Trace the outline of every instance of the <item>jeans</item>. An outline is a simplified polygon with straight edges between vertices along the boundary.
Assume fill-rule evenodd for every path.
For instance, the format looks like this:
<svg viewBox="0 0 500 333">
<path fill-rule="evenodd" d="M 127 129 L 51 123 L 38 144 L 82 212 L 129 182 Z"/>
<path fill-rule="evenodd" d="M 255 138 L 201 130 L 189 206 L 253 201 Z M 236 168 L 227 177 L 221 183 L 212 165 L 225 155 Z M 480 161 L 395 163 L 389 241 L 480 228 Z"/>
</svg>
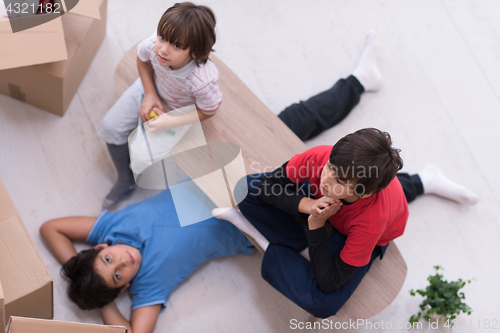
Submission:
<svg viewBox="0 0 500 333">
<path fill-rule="evenodd" d="M 370 262 L 357 270 L 355 274 L 345 283 L 333 292 L 323 292 L 316 281 L 311 263 L 298 253 L 307 247 L 308 243 L 303 226 L 296 217 L 284 211 L 265 203 L 258 198 L 259 187 L 262 177 L 266 174 L 254 174 L 242 179 L 239 182 L 247 182 L 248 194 L 238 206 L 243 214 L 248 220 L 270 243 L 264 255 L 261 272 L 264 279 L 285 296 L 302 308 L 317 317 L 326 318 L 334 315 L 347 301 L 368 271 L 373 261 L 378 257 L 382 258 L 387 246 L 376 246 L 372 253 Z M 418 174 L 411 176 L 400 172 L 397 176 L 401 183 L 408 202 L 414 200 L 416 196 L 423 193 L 423 188 Z M 332 227 L 333 231 L 329 239 L 329 247 L 332 254 L 342 249 L 347 237 Z M 242 185 L 237 185 L 237 189 Z M 304 193 L 308 192 L 304 188 Z"/>
</svg>

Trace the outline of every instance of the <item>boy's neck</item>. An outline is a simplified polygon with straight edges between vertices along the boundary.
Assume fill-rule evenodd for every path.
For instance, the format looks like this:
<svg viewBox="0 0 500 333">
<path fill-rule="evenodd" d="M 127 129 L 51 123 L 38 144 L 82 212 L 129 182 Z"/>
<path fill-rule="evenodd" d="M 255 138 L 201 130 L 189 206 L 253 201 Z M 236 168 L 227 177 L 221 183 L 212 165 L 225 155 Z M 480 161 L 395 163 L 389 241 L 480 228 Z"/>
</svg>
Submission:
<svg viewBox="0 0 500 333">
<path fill-rule="evenodd" d="M 348 205 L 354 203 L 360 199 L 360 197 L 356 195 L 351 196 L 343 199 L 341 200 L 344 201 L 344 203 Z"/>
<path fill-rule="evenodd" d="M 183 68 L 189 64 L 193 59 L 190 59 L 187 63 L 179 65 L 178 67 L 174 68 L 171 66 L 168 67 L 172 70 L 179 70 Z"/>
</svg>

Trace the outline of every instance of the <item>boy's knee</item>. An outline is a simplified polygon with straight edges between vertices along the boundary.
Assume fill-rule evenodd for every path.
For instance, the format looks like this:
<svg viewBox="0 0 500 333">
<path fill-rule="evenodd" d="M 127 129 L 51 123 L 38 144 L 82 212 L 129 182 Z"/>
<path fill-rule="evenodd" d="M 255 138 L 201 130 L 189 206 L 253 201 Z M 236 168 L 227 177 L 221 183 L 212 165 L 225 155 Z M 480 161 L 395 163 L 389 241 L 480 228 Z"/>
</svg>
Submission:
<svg viewBox="0 0 500 333">
<path fill-rule="evenodd" d="M 248 187 L 247 176 L 240 178 L 236 184 L 233 194 L 236 204 L 238 205 L 243 202 L 248 194 Z"/>
<path fill-rule="evenodd" d="M 342 305 L 335 304 L 330 301 L 320 300 L 313 300 L 306 306 L 309 308 L 303 308 L 311 314 L 318 318 L 323 319 L 330 317 L 335 315 L 341 307 Z"/>
<path fill-rule="evenodd" d="M 115 128 L 116 128 L 116 124 L 114 124 L 114 121 L 108 115 L 110 114 L 107 114 L 103 119 L 101 124 L 100 133 L 106 134 L 112 132 L 116 131 Z"/>
<path fill-rule="evenodd" d="M 322 319 L 330 317 L 335 315 L 345 303 L 348 299 L 351 293 L 339 293 L 338 291 L 332 292 L 324 292 L 320 290 L 319 286 L 315 285 L 312 289 L 309 295 L 303 299 L 302 307 L 311 314 L 317 317 Z"/>
<path fill-rule="evenodd" d="M 113 144 L 122 144 L 127 142 L 127 135 L 121 132 L 119 129 L 120 126 L 116 123 L 116 118 L 112 116 L 108 116 L 109 114 L 104 117 L 101 124 L 101 127 L 98 133 L 98 137 L 102 140 L 108 143 Z M 120 142 L 124 140 L 126 142 Z"/>
<path fill-rule="evenodd" d="M 338 310 L 334 310 L 319 308 L 321 309 L 318 309 L 314 312 L 309 312 L 313 315 L 318 318 L 323 319 L 328 318 L 335 315 L 336 314 Z"/>
<path fill-rule="evenodd" d="M 249 193 L 249 189 L 247 177 L 249 176 L 245 176 L 238 181 L 234 189 L 233 195 L 236 203 L 238 206 L 245 205 L 245 200 L 247 197 Z"/>
<path fill-rule="evenodd" d="M 261 174 L 251 174 L 253 175 L 248 175 L 240 179 L 237 183 L 235 187 L 234 194 L 235 201 L 237 201 L 239 205 L 245 205 L 245 201 L 250 197 L 254 198 L 259 196 L 260 192 L 259 186 L 261 182 Z"/>
</svg>

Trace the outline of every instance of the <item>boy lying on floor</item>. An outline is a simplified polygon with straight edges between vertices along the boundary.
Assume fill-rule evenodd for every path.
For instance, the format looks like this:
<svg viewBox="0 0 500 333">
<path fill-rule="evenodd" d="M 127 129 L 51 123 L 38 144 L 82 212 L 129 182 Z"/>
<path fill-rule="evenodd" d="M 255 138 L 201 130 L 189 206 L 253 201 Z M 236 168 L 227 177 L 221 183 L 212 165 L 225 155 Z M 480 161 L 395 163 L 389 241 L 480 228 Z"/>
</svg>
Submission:
<svg viewBox="0 0 500 333">
<path fill-rule="evenodd" d="M 252 244 L 230 223 L 213 218 L 181 228 L 169 188 L 156 195 L 112 214 L 106 210 L 98 217 L 66 217 L 48 221 L 41 226 L 40 233 L 53 254 L 62 265 L 62 274 L 71 281 L 68 290 L 69 297 L 82 309 L 100 308 L 105 324 L 126 326 L 132 333 L 153 332 L 160 310 L 166 307 L 166 302 L 173 290 L 202 263 L 212 258 L 241 253 L 247 255 L 253 253 Z M 120 313 L 114 301 L 120 292 L 128 288 L 132 296 L 132 309 L 130 322 Z M 91 249 L 76 252 L 72 241 L 85 241 L 95 246 Z M 191 193 L 189 200 L 196 204 L 196 194 Z"/>
</svg>

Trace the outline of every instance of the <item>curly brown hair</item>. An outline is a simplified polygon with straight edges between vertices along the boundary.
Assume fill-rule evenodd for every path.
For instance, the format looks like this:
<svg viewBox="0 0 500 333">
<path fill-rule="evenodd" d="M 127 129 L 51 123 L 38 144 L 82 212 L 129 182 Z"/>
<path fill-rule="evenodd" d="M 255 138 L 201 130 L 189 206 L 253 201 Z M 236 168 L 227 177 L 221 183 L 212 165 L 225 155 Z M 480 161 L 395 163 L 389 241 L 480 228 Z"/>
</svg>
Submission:
<svg viewBox="0 0 500 333">
<path fill-rule="evenodd" d="M 80 251 L 79 253 L 71 258 L 62 266 L 61 275 L 70 282 L 67 290 L 69 298 L 83 310 L 88 310 L 96 308 L 101 308 L 115 299 L 123 288 L 109 288 L 106 284 L 104 279 L 94 271 L 94 265 L 95 259 L 102 248 L 96 249 L 92 249 Z"/>
</svg>

